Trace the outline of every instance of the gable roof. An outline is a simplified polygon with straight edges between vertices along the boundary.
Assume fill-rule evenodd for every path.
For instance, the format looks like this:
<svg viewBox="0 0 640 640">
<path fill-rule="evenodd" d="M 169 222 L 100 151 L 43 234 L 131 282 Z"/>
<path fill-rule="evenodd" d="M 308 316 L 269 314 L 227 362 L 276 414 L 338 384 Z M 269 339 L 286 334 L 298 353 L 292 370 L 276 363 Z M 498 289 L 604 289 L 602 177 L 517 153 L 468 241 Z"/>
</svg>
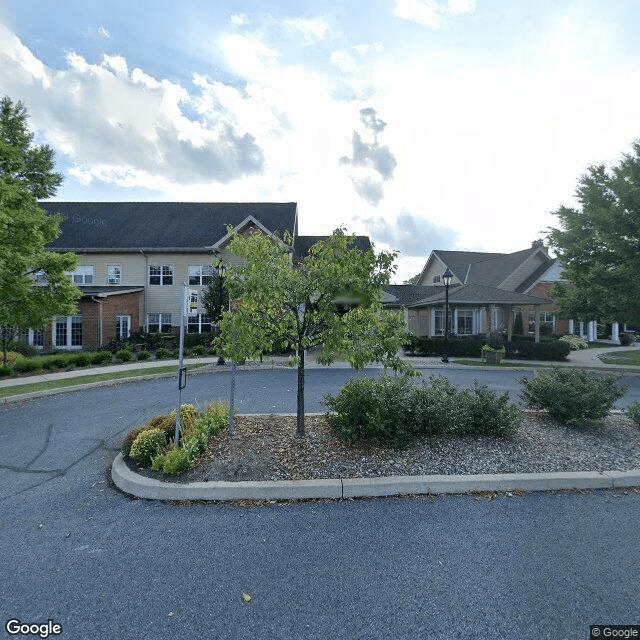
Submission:
<svg viewBox="0 0 640 640">
<path fill-rule="evenodd" d="M 38 204 L 50 214 L 62 214 L 61 235 L 48 247 L 55 250 L 88 251 L 108 251 L 169 250 L 180 251 L 209 249 L 227 234 L 226 224 L 236 227 L 251 217 L 279 238 L 287 231 L 295 237 L 297 230 L 297 203 L 187 203 L 165 202 L 66 202 L 46 201 Z"/>
<path fill-rule="evenodd" d="M 549 300 L 499 288 L 476 284 L 452 286 L 449 291 L 449 303 L 477 305 L 496 304 L 530 305 L 543 304 Z M 415 307 L 432 306 L 436 304 L 445 304 L 445 287 L 436 287 L 438 292 L 409 306 Z"/>
<path fill-rule="evenodd" d="M 392 307 L 406 307 L 426 298 L 433 296 L 441 289 L 441 287 L 425 285 L 408 285 L 387 285 L 383 287 L 384 292 L 390 296 L 383 299 L 385 306 Z"/>
</svg>

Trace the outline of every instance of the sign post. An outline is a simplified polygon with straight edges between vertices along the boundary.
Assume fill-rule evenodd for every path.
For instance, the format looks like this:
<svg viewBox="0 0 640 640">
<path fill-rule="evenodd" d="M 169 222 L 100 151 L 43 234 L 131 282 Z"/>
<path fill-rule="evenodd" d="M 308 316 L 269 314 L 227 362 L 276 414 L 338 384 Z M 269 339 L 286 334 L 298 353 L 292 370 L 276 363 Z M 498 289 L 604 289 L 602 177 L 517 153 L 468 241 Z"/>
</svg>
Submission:
<svg viewBox="0 0 640 640">
<path fill-rule="evenodd" d="M 178 388 L 178 402 L 176 412 L 176 417 L 174 437 L 175 448 L 179 446 L 181 399 L 182 390 L 186 385 L 186 375 L 187 371 L 184 365 L 184 345 L 185 317 L 191 311 L 197 309 L 198 294 L 196 290 L 187 288 L 187 284 L 183 282 L 183 298 L 180 310 L 180 326 L 179 349 Z"/>
<path fill-rule="evenodd" d="M 235 395 L 236 369 L 236 360 L 233 356 L 232 363 L 230 394 L 229 419 L 228 431 L 231 437 L 235 437 L 234 409 Z M 239 299 L 234 299 L 229 301 L 229 309 L 232 314 L 236 312 L 241 300 Z M 237 332 L 233 330 L 232 338 L 233 342 L 232 346 L 234 351 L 237 337 Z"/>
</svg>

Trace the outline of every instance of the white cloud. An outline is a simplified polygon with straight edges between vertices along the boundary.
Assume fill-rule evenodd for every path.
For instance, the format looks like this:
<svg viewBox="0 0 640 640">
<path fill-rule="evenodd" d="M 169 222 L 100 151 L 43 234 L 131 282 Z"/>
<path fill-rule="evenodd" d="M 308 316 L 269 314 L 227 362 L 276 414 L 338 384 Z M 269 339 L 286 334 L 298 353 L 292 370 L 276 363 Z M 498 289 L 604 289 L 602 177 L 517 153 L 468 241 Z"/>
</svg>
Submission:
<svg viewBox="0 0 640 640">
<path fill-rule="evenodd" d="M 108 30 L 103 26 L 100 26 L 98 30 L 99 35 L 103 38 L 107 39 L 110 38 L 110 34 Z"/>
<path fill-rule="evenodd" d="M 396 0 L 394 8 L 394 14 L 402 19 L 415 22 L 423 26 L 433 29 L 440 29 L 444 17 L 451 16 L 471 12 L 475 10 L 475 0 L 449 0 L 445 3 L 437 0 Z"/>
<path fill-rule="evenodd" d="M 246 24 L 247 23 L 247 19 L 246 14 L 232 14 L 230 17 L 230 22 L 235 26 L 242 26 Z"/>
<path fill-rule="evenodd" d="M 330 27 L 325 19 L 318 17 L 313 18 L 294 18 L 284 20 L 283 24 L 285 29 L 293 31 L 302 36 L 305 42 L 309 44 L 322 40 L 327 37 L 330 32 Z"/>
</svg>

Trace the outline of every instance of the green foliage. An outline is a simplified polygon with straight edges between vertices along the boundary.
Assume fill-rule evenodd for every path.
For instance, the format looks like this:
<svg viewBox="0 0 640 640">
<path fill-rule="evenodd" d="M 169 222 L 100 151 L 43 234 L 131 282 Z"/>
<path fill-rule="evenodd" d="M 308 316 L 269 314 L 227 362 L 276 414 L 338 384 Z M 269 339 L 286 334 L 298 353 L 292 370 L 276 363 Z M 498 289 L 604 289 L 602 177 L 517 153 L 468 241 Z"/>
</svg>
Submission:
<svg viewBox="0 0 640 640">
<path fill-rule="evenodd" d="M 91 360 L 92 364 L 96 365 L 100 365 L 111 364 L 113 357 L 112 353 L 109 351 L 98 351 L 91 354 Z"/>
<path fill-rule="evenodd" d="M 35 358 L 29 358 L 19 357 L 15 362 L 13 366 L 14 371 L 18 373 L 33 373 L 41 371 L 42 369 L 41 359 L 37 357 Z"/>
<path fill-rule="evenodd" d="M 446 354 L 455 357 L 478 357 L 480 352 L 481 343 L 476 338 L 449 338 L 446 345 L 443 338 L 439 337 L 429 338 L 419 338 L 411 334 L 406 341 L 405 352 L 410 355 L 417 356 L 424 356 L 439 357 Z"/>
<path fill-rule="evenodd" d="M 513 329 L 513 335 L 524 335 L 523 321 L 522 312 L 518 311 L 515 317 Z"/>
<path fill-rule="evenodd" d="M 537 372 L 533 379 L 523 377 L 519 381 L 522 385 L 521 397 L 528 408 L 543 409 L 563 423 L 570 426 L 581 427 L 599 423 L 608 413 L 616 400 L 622 397 L 627 389 L 626 385 L 622 387 L 614 385 L 620 377 L 613 374 L 602 375 L 573 368 L 552 368 L 554 369 Z"/>
<path fill-rule="evenodd" d="M 136 357 L 138 361 L 142 361 L 147 360 L 150 358 L 150 353 L 147 351 L 142 350 L 136 354 Z"/>
<path fill-rule="evenodd" d="M 559 338 L 559 341 L 567 344 L 571 350 L 575 350 L 588 349 L 588 345 L 584 339 L 577 335 L 564 335 Z"/>
<path fill-rule="evenodd" d="M 209 282 L 202 290 L 202 303 L 206 310 L 207 314 L 211 317 L 213 322 L 216 323 L 222 318 L 222 313 L 229 308 L 229 292 L 226 286 L 223 278 L 214 273 Z"/>
<path fill-rule="evenodd" d="M 33 134 L 28 130 L 26 109 L 21 102 L 14 103 L 6 96 L 0 100 L 0 328 L 0 340 L 4 352 L 20 330 L 37 329 L 49 323 L 53 316 L 74 314 L 80 293 L 65 273 L 74 270 L 78 258 L 73 254 L 64 254 L 48 251 L 44 248 L 60 234 L 59 218 L 48 215 L 37 202 L 53 196 L 63 177 L 54 171 L 54 154 L 50 146 L 33 146 Z M 38 280 L 34 275 L 41 271 L 45 278 Z"/>
<path fill-rule="evenodd" d="M 184 434 L 186 435 L 195 433 L 199 414 L 198 410 L 193 404 L 182 404 L 180 408 L 180 435 Z M 176 412 L 174 408 L 169 415 L 175 423 L 176 417 Z"/>
<path fill-rule="evenodd" d="M 619 335 L 620 345 L 623 346 L 629 346 L 635 342 L 635 337 L 633 334 L 627 333 L 620 333 Z"/>
<path fill-rule="evenodd" d="M 197 418 L 196 428 L 198 432 L 205 433 L 208 440 L 219 433 L 228 423 L 229 417 L 229 406 L 221 403 L 216 403 L 206 407 L 204 412 Z"/>
<path fill-rule="evenodd" d="M 565 360 L 571 349 L 567 343 L 556 339 L 542 340 L 538 343 L 526 340 L 515 342 L 509 342 L 505 343 L 506 357 L 512 359 L 530 360 L 551 361 L 561 361 Z"/>
<path fill-rule="evenodd" d="M 337 229 L 332 235 L 316 243 L 299 263 L 292 264 L 289 245 L 259 233 L 247 237 L 235 236 L 227 250 L 242 259 L 241 264 L 226 271 L 225 282 L 230 298 L 242 300 L 234 313 L 224 312 L 220 323 L 221 334 L 214 343 L 223 356 L 240 361 L 279 350 L 292 349 L 295 353 L 293 360 L 298 366 L 297 435 L 304 435 L 304 351 L 312 346 L 323 345 L 322 363 L 329 364 L 338 356 L 345 356 L 353 366 L 359 368 L 374 360 L 396 370 L 408 369 L 406 364 L 396 356 L 405 334 L 402 317 L 382 309 L 380 301 L 382 286 L 388 283 L 392 273 L 395 254 L 386 252 L 376 255 L 372 250 L 362 251 L 355 246 L 355 236 L 348 236 L 343 229 Z"/>
<path fill-rule="evenodd" d="M 626 413 L 629 418 L 637 424 L 640 425 L 640 402 L 634 402 L 627 407 Z"/>
<path fill-rule="evenodd" d="M 133 354 L 130 350 L 126 349 L 122 349 L 117 351 L 115 355 L 116 361 L 123 362 L 130 362 L 133 358 Z"/>
<path fill-rule="evenodd" d="M 342 388 L 338 396 L 326 395 L 325 402 L 335 414 L 327 416 L 329 423 L 336 431 L 341 440 L 354 444 L 358 442 L 395 448 L 407 448 L 416 435 L 429 436 L 437 435 L 460 436 L 495 436 L 504 437 L 514 435 L 522 419 L 518 406 L 508 404 L 508 393 L 498 396 L 483 385 L 475 383 L 472 390 L 459 390 L 442 377 L 431 377 L 429 385 L 415 386 L 409 377 L 382 376 L 376 379 L 364 378 L 353 378 Z"/>
<path fill-rule="evenodd" d="M 170 352 L 166 349 L 161 347 L 156 350 L 156 359 L 159 360 L 163 360 L 169 358 L 170 354 Z"/>
<path fill-rule="evenodd" d="M 132 443 L 128 456 L 133 459 L 142 462 L 150 462 L 152 457 L 162 452 L 167 443 L 165 431 L 155 428 L 150 429 L 146 429 L 139 433 Z"/>
<path fill-rule="evenodd" d="M 194 356 L 204 356 L 206 353 L 206 349 L 205 347 L 201 345 L 197 345 L 191 349 L 191 355 Z"/>
<path fill-rule="evenodd" d="M 579 207 L 575 208 L 562 206 L 555 212 L 559 219 L 559 227 L 550 229 L 549 240 L 559 257 L 569 284 L 559 283 L 552 288 L 550 295 L 559 305 L 564 316 L 585 319 L 598 318 L 599 322 L 620 321 L 635 325 L 640 324 L 640 257 L 638 246 L 640 235 L 640 139 L 632 143 L 631 154 L 624 154 L 620 162 L 608 169 L 603 164 L 589 167 L 580 180 L 576 192 Z"/>
<path fill-rule="evenodd" d="M 91 365 L 92 361 L 91 354 L 84 352 L 80 352 L 78 353 L 72 354 L 71 361 L 75 366 L 80 367 L 87 367 Z"/>
<path fill-rule="evenodd" d="M 0 364 L 0 376 L 3 376 L 1 377 L 12 375 L 13 371 L 12 367 L 8 365 Z"/>
<path fill-rule="evenodd" d="M 193 461 L 188 451 L 182 447 L 175 449 L 171 449 L 165 453 L 158 455 L 153 458 L 152 470 L 157 471 L 162 471 L 166 474 L 172 474 L 184 472 L 190 470 L 193 466 Z"/>
</svg>

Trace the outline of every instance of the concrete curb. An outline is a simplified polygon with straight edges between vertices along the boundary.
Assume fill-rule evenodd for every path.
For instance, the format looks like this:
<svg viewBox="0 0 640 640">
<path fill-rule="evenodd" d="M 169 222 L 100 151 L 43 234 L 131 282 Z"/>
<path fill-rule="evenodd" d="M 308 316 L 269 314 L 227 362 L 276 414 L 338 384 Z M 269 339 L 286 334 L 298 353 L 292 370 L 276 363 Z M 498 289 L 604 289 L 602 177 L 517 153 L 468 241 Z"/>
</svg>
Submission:
<svg viewBox="0 0 640 640">
<path fill-rule="evenodd" d="M 423 476 L 394 476 L 390 477 L 250 482 L 201 482 L 185 484 L 170 483 L 139 475 L 129 469 L 121 454 L 113 461 L 111 473 L 114 484 L 125 493 L 141 498 L 160 500 L 203 500 L 216 501 L 269 499 L 274 500 L 343 499 L 359 497 L 375 497 L 424 494 L 455 494 L 485 491 L 540 491 L 578 489 L 624 488 L 640 486 L 640 469 L 628 471 L 534 473 L 528 474 L 441 475 Z"/>
</svg>

